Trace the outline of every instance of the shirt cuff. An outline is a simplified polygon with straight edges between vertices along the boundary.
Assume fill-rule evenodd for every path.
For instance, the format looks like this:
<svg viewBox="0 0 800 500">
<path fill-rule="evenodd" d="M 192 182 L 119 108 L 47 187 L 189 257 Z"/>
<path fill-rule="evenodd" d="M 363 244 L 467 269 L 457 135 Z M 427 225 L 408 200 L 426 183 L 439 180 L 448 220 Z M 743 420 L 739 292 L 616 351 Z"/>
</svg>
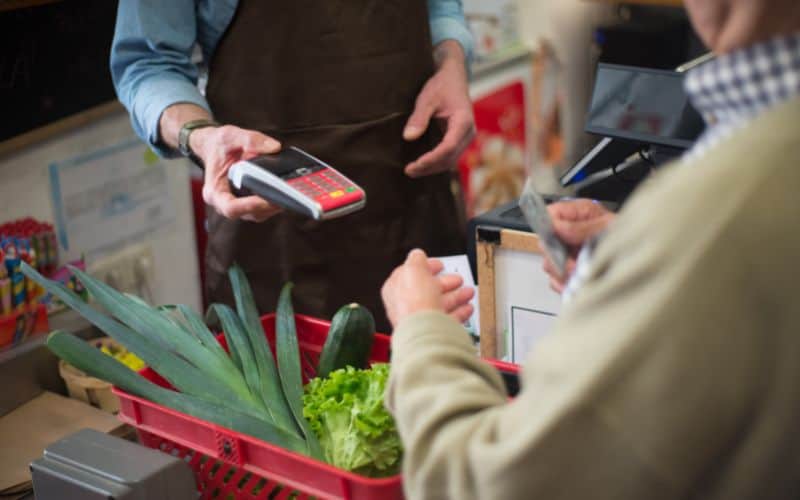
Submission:
<svg viewBox="0 0 800 500">
<path fill-rule="evenodd" d="M 572 301 L 575 295 L 585 284 L 589 279 L 591 272 L 591 264 L 594 254 L 595 249 L 599 240 L 599 235 L 588 240 L 581 248 L 577 257 L 575 270 L 567 282 L 561 296 L 562 304 L 566 305 Z"/>
<path fill-rule="evenodd" d="M 434 46 L 446 40 L 454 40 L 460 44 L 465 54 L 467 64 L 472 60 L 473 50 L 473 38 L 468 28 L 461 21 L 448 17 L 439 17 L 430 21 L 432 41 Z"/>
<path fill-rule="evenodd" d="M 466 329 L 454 319 L 440 311 L 429 310 L 415 313 L 404 319 L 395 329 L 392 335 L 392 360 L 399 360 L 407 356 L 413 356 L 422 344 L 445 344 L 452 348 L 461 349 L 477 357 L 476 349 Z"/>
<path fill-rule="evenodd" d="M 156 153 L 163 157 L 171 158 L 180 156 L 179 152 L 168 147 L 159 138 L 159 123 L 164 110 L 169 106 L 180 103 L 188 103 L 197 105 L 210 112 L 210 108 L 206 100 L 192 82 L 184 79 L 171 78 L 167 79 L 158 78 L 145 81 L 141 83 L 138 90 L 134 107 L 133 115 L 139 117 L 139 127 L 143 137 L 150 145 Z"/>
</svg>

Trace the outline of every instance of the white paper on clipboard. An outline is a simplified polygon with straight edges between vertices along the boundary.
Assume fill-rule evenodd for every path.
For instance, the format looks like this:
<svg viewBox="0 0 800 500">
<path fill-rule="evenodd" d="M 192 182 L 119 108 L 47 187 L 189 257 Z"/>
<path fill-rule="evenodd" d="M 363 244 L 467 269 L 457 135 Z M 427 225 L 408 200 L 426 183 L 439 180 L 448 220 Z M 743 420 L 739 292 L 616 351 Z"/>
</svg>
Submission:
<svg viewBox="0 0 800 500">
<path fill-rule="evenodd" d="M 556 320 L 556 315 L 552 312 L 516 306 L 511 306 L 510 344 L 507 359 L 513 363 L 522 363 L 535 346 L 551 332 Z"/>
<path fill-rule="evenodd" d="M 477 340 L 479 337 L 479 325 L 478 290 L 466 255 L 456 255 L 454 256 L 435 257 L 444 263 L 443 274 L 456 274 L 461 276 L 464 281 L 463 286 L 475 288 L 475 293 L 471 301 L 473 308 L 473 313 L 464 325 L 472 337 Z"/>
</svg>

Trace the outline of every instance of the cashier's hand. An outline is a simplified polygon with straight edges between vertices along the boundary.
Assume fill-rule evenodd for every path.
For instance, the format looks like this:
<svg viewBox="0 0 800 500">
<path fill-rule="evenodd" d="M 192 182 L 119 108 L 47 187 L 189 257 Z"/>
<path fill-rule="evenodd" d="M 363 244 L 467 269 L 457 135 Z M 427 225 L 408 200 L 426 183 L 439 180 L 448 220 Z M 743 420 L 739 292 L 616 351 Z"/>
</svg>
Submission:
<svg viewBox="0 0 800 500">
<path fill-rule="evenodd" d="M 404 264 L 395 269 L 383 286 L 382 296 L 389 320 L 395 328 L 405 318 L 419 311 L 434 310 L 445 312 L 461 323 L 465 322 L 473 312 L 470 303 L 475 289 L 462 287 L 463 279 L 457 275 L 439 275 L 444 266 L 438 259 L 429 259 L 422 250 L 416 249 L 410 252 Z"/>
<path fill-rule="evenodd" d="M 434 55 L 438 68 L 436 72 L 427 82 L 416 99 L 415 108 L 404 129 L 403 136 L 406 141 L 418 140 L 432 124 L 432 120 L 443 122 L 446 132 L 441 142 L 434 148 L 406 166 L 405 173 L 411 177 L 420 177 L 454 169 L 461 154 L 471 142 L 475 134 L 474 116 L 469 96 L 464 53 L 458 42 L 447 40 L 437 45 Z"/>
<path fill-rule="evenodd" d="M 561 293 L 575 269 L 577 255 L 584 243 L 605 230 L 615 218 L 615 214 L 594 200 L 586 199 L 576 199 L 567 201 L 560 201 L 548 205 L 548 211 L 553 223 L 554 230 L 559 239 L 567 245 L 569 253 L 566 268 L 566 274 L 562 277 L 548 258 L 544 260 L 543 268 L 550 278 L 550 286 L 556 292 Z"/>
<path fill-rule="evenodd" d="M 282 210 L 257 196 L 237 197 L 232 193 L 227 174 L 230 167 L 237 161 L 254 157 L 262 154 L 275 153 L 281 150 L 280 142 L 257 131 L 243 129 L 230 125 L 218 127 L 206 127 L 195 130 L 190 137 L 190 148 L 203 160 L 205 173 L 202 199 L 220 214 L 229 219 L 239 219 L 255 222 L 262 222 Z"/>
</svg>

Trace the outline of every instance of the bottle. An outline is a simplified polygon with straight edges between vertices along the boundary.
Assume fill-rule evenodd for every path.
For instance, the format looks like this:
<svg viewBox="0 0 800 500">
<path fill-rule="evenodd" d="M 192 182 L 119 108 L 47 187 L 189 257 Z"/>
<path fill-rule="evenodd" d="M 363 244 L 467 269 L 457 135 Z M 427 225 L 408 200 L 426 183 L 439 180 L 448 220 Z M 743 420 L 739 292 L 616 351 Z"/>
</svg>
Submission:
<svg viewBox="0 0 800 500">
<path fill-rule="evenodd" d="M 0 248 L 0 317 L 11 315 L 13 311 L 12 304 L 11 280 L 9 279 L 5 264 L 5 252 Z"/>
</svg>

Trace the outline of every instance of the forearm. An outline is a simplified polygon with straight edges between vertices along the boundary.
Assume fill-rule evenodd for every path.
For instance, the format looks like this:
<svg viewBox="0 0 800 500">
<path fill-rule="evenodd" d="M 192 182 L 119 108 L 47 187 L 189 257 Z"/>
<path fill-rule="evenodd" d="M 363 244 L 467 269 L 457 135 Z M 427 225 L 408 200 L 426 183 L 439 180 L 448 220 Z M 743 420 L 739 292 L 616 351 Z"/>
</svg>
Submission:
<svg viewBox="0 0 800 500">
<path fill-rule="evenodd" d="M 461 0 L 428 0 L 428 6 L 430 17 L 430 27 L 433 46 L 437 46 L 444 41 L 454 41 L 459 44 L 468 62 L 472 54 L 473 41 L 472 36 L 467 26 L 463 11 Z"/>
<path fill-rule="evenodd" d="M 468 80 L 467 71 L 467 60 L 466 55 L 459 42 L 452 40 L 444 40 L 435 46 L 433 53 L 434 60 L 437 70 L 448 68 L 452 71 L 458 74 L 465 84 Z"/>
<path fill-rule="evenodd" d="M 178 133 L 172 134 L 166 128 L 162 131 L 161 121 L 166 109 L 178 103 L 194 105 L 201 108 L 208 108 L 208 104 L 197 88 L 198 69 L 191 57 L 192 49 L 197 41 L 197 23 L 194 0 L 172 0 L 168 2 L 156 2 L 148 0 L 121 0 L 119 4 L 116 27 L 110 55 L 110 68 L 113 82 L 119 99 L 131 114 L 134 131 L 158 153 L 165 156 L 177 156 L 175 145 Z"/>
<path fill-rule="evenodd" d="M 387 396 L 387 405 L 394 415 L 405 447 L 404 470 L 406 486 L 413 498 L 478 498 L 481 492 L 472 487 L 482 473 L 491 474 L 490 467 L 481 469 L 473 462 L 478 456 L 475 451 L 491 446 L 494 426 L 493 409 L 505 408 L 507 398 L 502 381 L 498 373 L 479 359 L 467 334 L 458 323 L 437 312 L 422 312 L 403 320 L 393 335 L 392 369 Z"/>
<path fill-rule="evenodd" d="M 608 350 L 598 335 L 567 339 L 569 346 L 554 344 L 529 364 L 522 382 L 523 390 L 513 402 L 508 402 L 499 375 L 476 355 L 460 325 L 436 313 L 426 312 L 405 319 L 393 333 L 392 369 L 386 403 L 395 417 L 405 450 L 403 468 L 405 489 L 412 498 L 587 498 L 609 499 L 624 496 L 659 499 L 675 497 L 675 491 L 649 463 L 644 463 L 630 446 L 632 429 L 616 429 L 607 423 L 620 421 L 617 409 L 604 404 L 601 411 L 590 401 L 591 388 L 604 364 L 593 357 L 602 358 Z M 585 352 L 582 356 L 575 356 L 573 350 Z M 646 406 L 658 406 L 648 399 Z"/>
<path fill-rule="evenodd" d="M 447 63 L 454 63 L 464 66 L 466 61 L 466 56 L 464 51 L 459 42 L 452 40 L 444 40 L 436 45 L 433 52 L 435 65 L 440 68 Z"/>
<path fill-rule="evenodd" d="M 405 396 L 428 393 L 420 398 L 424 400 L 436 393 L 468 397 L 476 411 L 492 405 L 504 403 L 507 397 L 501 377 L 495 370 L 479 359 L 468 333 L 454 320 L 443 313 L 432 311 L 422 311 L 405 318 L 395 329 L 392 339 L 392 371 L 386 406 L 396 413 L 399 427 L 410 431 L 412 426 L 420 423 L 418 409 L 411 408 Z M 472 386 L 467 393 L 452 389 L 465 384 Z M 459 399 L 460 410 L 464 410 L 464 400 Z M 444 376 L 451 371 L 459 376 Z M 464 377 L 465 370 L 470 372 L 470 376 Z M 429 411 L 435 411 L 429 406 Z"/>
<path fill-rule="evenodd" d="M 178 136 L 181 128 L 187 121 L 202 119 L 212 119 L 211 114 L 205 109 L 195 104 L 183 103 L 179 103 L 167 107 L 162 114 L 159 121 L 159 135 L 161 143 L 175 150 L 178 148 Z"/>
</svg>

